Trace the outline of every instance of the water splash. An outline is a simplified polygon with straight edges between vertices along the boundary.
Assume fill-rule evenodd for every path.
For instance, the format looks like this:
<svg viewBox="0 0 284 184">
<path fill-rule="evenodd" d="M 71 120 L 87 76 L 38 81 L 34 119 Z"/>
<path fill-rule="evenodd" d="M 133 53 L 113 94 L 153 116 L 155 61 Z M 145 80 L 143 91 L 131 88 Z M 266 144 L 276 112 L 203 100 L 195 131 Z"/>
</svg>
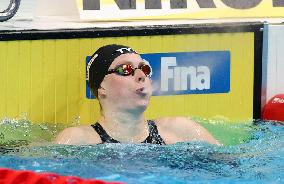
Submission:
<svg viewBox="0 0 284 184">
<path fill-rule="evenodd" d="M 21 115 L 20 118 L 14 119 L 5 118 L 1 120 L 0 121 L 0 146 L 13 147 L 18 147 L 23 145 L 27 145 L 32 143 L 34 144 L 39 143 L 37 144 L 42 144 L 46 142 L 50 142 L 58 132 L 59 131 L 66 127 L 66 125 L 61 124 L 39 123 L 34 123 L 28 120 L 25 115 Z"/>
<path fill-rule="evenodd" d="M 227 133 L 227 136 L 236 136 L 233 143 L 222 146 L 216 146 L 207 144 L 200 142 L 184 142 L 165 146 L 142 144 L 112 144 L 73 146 L 54 145 L 52 144 L 41 146 L 24 146 L 10 149 L 3 152 L 0 158 L 0 167 L 8 167 L 14 169 L 27 169 L 39 172 L 56 172 L 63 175 L 74 175 L 86 178 L 95 178 L 113 181 L 123 181 L 129 183 L 282 183 L 284 176 L 284 126 L 281 126 L 276 123 L 266 122 L 238 124 L 227 126 L 221 124 L 226 122 L 211 122 L 205 119 L 203 124 L 209 127 L 209 131 L 215 130 L 215 134 L 218 132 Z M 52 136 L 54 132 L 47 126 L 47 130 L 42 131 Z M 245 132 L 243 138 L 239 139 L 237 137 L 241 131 Z M 5 122 L 1 122 L 12 124 L 10 119 Z M 29 129 L 33 126 L 26 122 Z"/>
</svg>

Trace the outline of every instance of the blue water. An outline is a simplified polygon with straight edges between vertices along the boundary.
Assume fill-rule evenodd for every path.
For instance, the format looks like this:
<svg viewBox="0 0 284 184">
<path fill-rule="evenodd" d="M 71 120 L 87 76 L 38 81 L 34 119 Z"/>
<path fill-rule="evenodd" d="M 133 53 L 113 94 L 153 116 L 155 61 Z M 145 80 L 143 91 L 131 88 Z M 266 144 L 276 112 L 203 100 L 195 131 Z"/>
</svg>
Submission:
<svg viewBox="0 0 284 184">
<path fill-rule="evenodd" d="M 241 141 L 237 144 L 227 145 L 219 147 L 199 142 L 189 143 L 180 143 L 172 145 L 163 146 L 140 144 L 109 144 L 90 146 L 63 146 L 46 144 L 45 146 L 23 146 L 17 147 L 7 146 L 2 146 L 2 151 L 0 158 L 0 167 L 5 167 L 15 169 L 24 169 L 33 170 L 37 172 L 54 172 L 64 175 L 73 175 L 85 178 L 95 178 L 110 181 L 119 181 L 136 184 L 143 183 L 181 184 L 186 183 L 249 183 L 284 183 L 284 127 L 278 124 L 265 122 L 255 125 L 249 125 L 241 126 L 244 131 L 250 130 L 249 139 Z M 216 124 L 216 130 L 220 128 Z"/>
</svg>

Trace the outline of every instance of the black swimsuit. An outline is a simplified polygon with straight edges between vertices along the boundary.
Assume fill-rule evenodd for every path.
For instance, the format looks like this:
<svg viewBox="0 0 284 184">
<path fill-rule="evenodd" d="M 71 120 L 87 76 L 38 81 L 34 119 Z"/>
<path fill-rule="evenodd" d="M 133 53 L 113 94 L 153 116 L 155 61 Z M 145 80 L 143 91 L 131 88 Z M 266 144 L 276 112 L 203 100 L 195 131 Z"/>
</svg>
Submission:
<svg viewBox="0 0 284 184">
<path fill-rule="evenodd" d="M 154 121 L 150 120 L 147 121 L 149 129 L 149 133 L 148 137 L 141 143 L 149 143 L 154 144 L 165 145 L 165 143 L 161 136 L 159 135 L 157 127 Z M 99 123 L 98 122 L 92 125 L 91 125 L 94 129 L 99 135 L 102 141 L 102 143 L 118 143 L 120 142 L 116 140 L 109 136 L 107 133 Z"/>
</svg>

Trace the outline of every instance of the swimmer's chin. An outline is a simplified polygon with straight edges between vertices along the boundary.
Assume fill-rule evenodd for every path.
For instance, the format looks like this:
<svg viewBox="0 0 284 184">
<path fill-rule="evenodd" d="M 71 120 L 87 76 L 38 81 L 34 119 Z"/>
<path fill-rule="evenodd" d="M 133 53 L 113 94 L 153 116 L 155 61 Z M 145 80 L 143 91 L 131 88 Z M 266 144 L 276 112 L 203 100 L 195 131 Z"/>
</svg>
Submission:
<svg viewBox="0 0 284 184">
<path fill-rule="evenodd" d="M 148 108 L 149 103 L 149 99 L 148 98 L 146 99 L 142 99 L 144 100 L 137 101 L 137 106 L 139 106 L 139 108 L 146 110 L 147 106 Z"/>
</svg>

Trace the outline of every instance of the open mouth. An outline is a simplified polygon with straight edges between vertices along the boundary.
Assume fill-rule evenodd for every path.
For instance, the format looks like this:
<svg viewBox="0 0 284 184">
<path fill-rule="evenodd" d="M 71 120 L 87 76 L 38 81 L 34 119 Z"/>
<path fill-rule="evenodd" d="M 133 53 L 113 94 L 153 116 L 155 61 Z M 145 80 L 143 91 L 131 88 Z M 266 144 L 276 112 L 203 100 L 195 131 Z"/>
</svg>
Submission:
<svg viewBox="0 0 284 184">
<path fill-rule="evenodd" d="M 146 89 L 143 87 L 136 90 L 138 92 L 142 92 Z"/>
<path fill-rule="evenodd" d="M 147 95 L 147 91 L 146 88 L 143 87 L 136 90 L 136 92 L 137 94 L 142 95 Z"/>
</svg>

